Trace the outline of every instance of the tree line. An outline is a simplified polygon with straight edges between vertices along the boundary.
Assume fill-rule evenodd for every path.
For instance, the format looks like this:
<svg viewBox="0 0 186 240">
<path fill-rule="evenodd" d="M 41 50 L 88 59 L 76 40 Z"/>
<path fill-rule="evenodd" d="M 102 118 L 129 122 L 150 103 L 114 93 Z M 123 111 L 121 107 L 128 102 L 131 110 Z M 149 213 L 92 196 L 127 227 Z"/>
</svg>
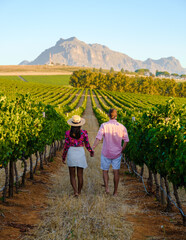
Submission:
<svg viewBox="0 0 186 240">
<path fill-rule="evenodd" d="M 166 79 L 154 78 L 150 76 L 149 77 L 137 76 L 128 76 L 124 73 L 120 72 L 114 73 L 109 73 L 105 74 L 100 72 L 95 72 L 88 70 L 80 70 L 74 71 L 70 79 L 70 83 L 73 87 L 97 89 L 124 92 L 139 93 L 155 95 L 169 96 L 178 97 L 186 97 L 186 82 L 181 82 L 177 83 L 174 79 Z"/>
</svg>

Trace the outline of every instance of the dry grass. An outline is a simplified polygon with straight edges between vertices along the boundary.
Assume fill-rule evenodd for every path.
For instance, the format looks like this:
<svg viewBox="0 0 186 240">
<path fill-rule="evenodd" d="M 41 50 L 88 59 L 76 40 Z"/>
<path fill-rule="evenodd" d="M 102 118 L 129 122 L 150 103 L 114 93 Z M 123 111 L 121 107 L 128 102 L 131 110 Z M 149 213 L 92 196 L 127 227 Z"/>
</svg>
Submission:
<svg viewBox="0 0 186 240">
<path fill-rule="evenodd" d="M 72 194 L 73 192 L 69 180 L 68 168 L 66 165 L 61 167 L 57 173 L 52 176 L 53 181 L 48 198 L 49 206 L 42 215 L 43 220 L 33 234 L 23 239 L 38 239 L 49 240 L 74 239 L 123 239 L 127 240 L 130 239 L 133 231 L 130 223 L 126 221 L 126 215 L 129 211 L 134 213 L 137 209 L 132 208 L 126 203 L 127 193 L 125 186 L 124 187 L 120 181 L 119 188 L 119 194 L 116 198 L 111 195 L 106 195 L 103 188 L 101 187 L 102 181 L 102 174 L 100 168 L 100 156 L 101 146 L 98 147 L 94 158 L 90 158 L 88 153 L 86 150 L 86 155 L 88 163 L 88 167 L 84 172 L 84 186 L 82 194 L 79 198 L 74 198 Z M 93 115 L 90 105 L 90 98 L 88 98 L 88 105 L 86 110 L 84 116 L 87 121 L 85 128 L 89 133 L 90 142 L 93 143 L 98 127 L 97 121 Z M 110 172 L 110 190 L 113 191 L 112 172 Z"/>
<path fill-rule="evenodd" d="M 130 239 L 132 232 L 132 227 L 125 219 L 126 213 L 132 210 L 129 205 L 125 204 L 125 194 L 127 193 L 122 187 L 122 191 L 116 199 L 111 195 L 105 195 L 101 186 L 102 181 L 101 176 L 101 172 L 99 171 L 99 167 L 95 162 L 90 160 L 89 163 L 89 168 L 85 170 L 84 178 L 85 182 L 84 186 L 84 190 L 81 196 L 77 199 L 72 196 L 72 190 L 69 182 L 69 178 L 67 166 L 61 168 L 57 174 L 53 176 L 53 181 L 54 185 L 52 187 L 48 197 L 49 207 L 43 214 L 43 221 L 35 232 L 33 237 L 29 237 L 25 239 L 105 239 Z M 113 187 L 111 183 L 110 187 Z"/>
<path fill-rule="evenodd" d="M 40 65 L 3 65 L 5 66 L 0 66 L 0 75 L 71 75 L 73 71 L 79 70 L 82 69 L 92 69 L 90 68 L 83 67 L 65 66 L 58 66 Z"/>
</svg>

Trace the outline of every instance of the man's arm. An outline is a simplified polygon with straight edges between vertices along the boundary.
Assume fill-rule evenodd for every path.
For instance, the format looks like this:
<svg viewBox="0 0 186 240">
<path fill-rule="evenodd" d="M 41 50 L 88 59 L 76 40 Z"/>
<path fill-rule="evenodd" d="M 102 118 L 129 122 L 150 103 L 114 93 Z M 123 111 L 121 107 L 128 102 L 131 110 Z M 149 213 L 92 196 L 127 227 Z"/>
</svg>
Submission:
<svg viewBox="0 0 186 240">
<path fill-rule="evenodd" d="M 124 151 L 129 141 L 128 133 L 126 128 L 127 127 L 123 126 L 124 127 L 123 136 L 124 143 L 122 149 L 122 153 Z"/>
<path fill-rule="evenodd" d="M 124 151 L 128 143 L 129 142 L 124 142 L 122 149 L 122 153 Z"/>
<path fill-rule="evenodd" d="M 96 138 L 94 143 L 92 147 L 93 151 L 99 143 L 101 141 L 97 138 Z"/>
<path fill-rule="evenodd" d="M 92 147 L 93 151 L 94 151 L 94 150 L 101 140 L 104 134 L 104 130 L 103 125 L 102 123 L 100 127 L 97 135 L 93 145 Z"/>
</svg>

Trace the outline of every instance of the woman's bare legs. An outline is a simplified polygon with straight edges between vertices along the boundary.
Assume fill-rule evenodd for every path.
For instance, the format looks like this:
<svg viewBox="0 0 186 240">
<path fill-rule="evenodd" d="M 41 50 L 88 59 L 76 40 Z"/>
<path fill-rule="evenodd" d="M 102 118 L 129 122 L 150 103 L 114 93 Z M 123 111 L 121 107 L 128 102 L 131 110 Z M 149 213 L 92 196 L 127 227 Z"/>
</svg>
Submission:
<svg viewBox="0 0 186 240">
<path fill-rule="evenodd" d="M 76 178 L 74 177 L 76 177 L 75 172 L 75 167 L 69 167 L 70 181 L 74 191 L 74 196 L 78 196 L 78 194 L 76 182 Z"/>
<path fill-rule="evenodd" d="M 78 194 L 81 194 L 81 192 L 83 185 L 83 168 L 77 167 L 77 171 L 78 183 Z"/>
</svg>

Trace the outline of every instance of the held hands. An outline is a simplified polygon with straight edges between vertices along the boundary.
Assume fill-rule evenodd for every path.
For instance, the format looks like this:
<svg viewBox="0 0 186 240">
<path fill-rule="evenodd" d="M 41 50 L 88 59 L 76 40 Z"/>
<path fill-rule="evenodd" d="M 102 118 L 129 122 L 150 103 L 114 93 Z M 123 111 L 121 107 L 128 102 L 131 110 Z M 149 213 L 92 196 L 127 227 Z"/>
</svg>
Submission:
<svg viewBox="0 0 186 240">
<path fill-rule="evenodd" d="M 95 146 L 93 144 L 92 148 L 92 152 L 90 152 L 90 156 L 93 157 L 94 157 Z"/>
<path fill-rule="evenodd" d="M 92 152 L 90 152 L 90 157 L 94 157 L 94 151 Z"/>
</svg>

